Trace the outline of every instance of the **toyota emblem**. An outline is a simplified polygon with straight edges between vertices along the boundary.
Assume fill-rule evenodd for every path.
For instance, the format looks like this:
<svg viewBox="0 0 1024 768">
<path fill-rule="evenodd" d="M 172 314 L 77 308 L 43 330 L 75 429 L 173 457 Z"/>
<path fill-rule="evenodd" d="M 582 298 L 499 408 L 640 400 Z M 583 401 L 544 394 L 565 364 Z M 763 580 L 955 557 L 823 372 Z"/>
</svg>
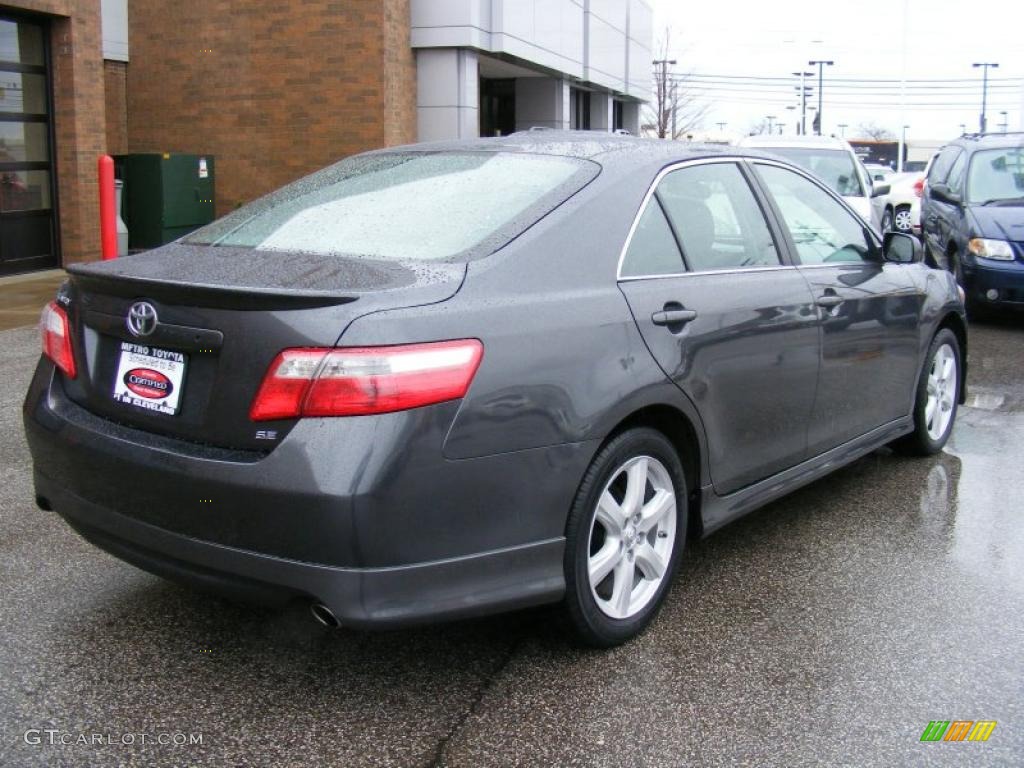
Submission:
<svg viewBox="0 0 1024 768">
<path fill-rule="evenodd" d="M 137 337 L 147 336 L 153 333 L 157 325 L 157 314 L 155 309 L 149 302 L 137 302 L 130 307 L 127 318 L 127 327 L 131 334 Z"/>
</svg>

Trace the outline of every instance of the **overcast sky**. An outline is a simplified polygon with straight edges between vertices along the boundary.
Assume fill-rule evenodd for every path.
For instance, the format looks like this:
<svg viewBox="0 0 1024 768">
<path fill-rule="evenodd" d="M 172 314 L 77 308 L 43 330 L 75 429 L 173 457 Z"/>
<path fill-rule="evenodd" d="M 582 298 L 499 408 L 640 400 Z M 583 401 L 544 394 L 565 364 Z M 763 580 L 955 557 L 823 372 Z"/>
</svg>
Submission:
<svg viewBox="0 0 1024 768">
<path fill-rule="evenodd" d="M 868 91 L 838 79 L 900 79 L 903 62 L 903 0 L 801 0 L 696 2 L 691 0 L 653 0 L 656 47 L 667 25 L 673 30 L 670 57 L 678 60 L 676 70 L 682 73 L 768 77 L 788 77 L 811 59 L 835 60 L 835 65 L 824 69 L 824 133 L 839 133 L 838 124 L 847 123 L 846 137 L 853 137 L 862 123 L 874 123 L 897 133 L 901 124 L 899 84 L 879 84 Z M 974 61 L 998 62 L 1001 67 L 990 71 L 988 130 L 998 130 L 1005 109 L 1010 130 L 1022 130 L 1024 115 L 1024 3 L 1020 0 L 906 0 L 909 21 L 906 56 L 906 79 L 974 79 L 978 82 L 948 83 L 939 89 L 912 82 L 907 89 L 907 138 L 947 139 L 959 133 L 961 122 L 970 130 L 978 130 L 981 96 L 981 70 L 971 66 Z M 694 86 L 711 106 L 703 128 L 714 133 L 717 122 L 727 122 L 726 132 L 743 134 L 768 114 L 778 115 L 791 133 L 796 113 L 785 106 L 797 104 L 797 91 L 780 82 L 723 81 L 732 83 L 725 87 L 705 82 Z M 1001 78 L 1017 78 L 1013 83 L 998 83 Z M 829 78 L 837 79 L 830 89 Z"/>
</svg>

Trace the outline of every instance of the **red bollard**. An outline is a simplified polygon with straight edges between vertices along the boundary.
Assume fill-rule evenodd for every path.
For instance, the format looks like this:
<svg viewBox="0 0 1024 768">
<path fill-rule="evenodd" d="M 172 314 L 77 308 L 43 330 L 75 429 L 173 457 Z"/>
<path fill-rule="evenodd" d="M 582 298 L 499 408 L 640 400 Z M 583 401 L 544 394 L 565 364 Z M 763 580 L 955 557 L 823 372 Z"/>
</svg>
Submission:
<svg viewBox="0 0 1024 768">
<path fill-rule="evenodd" d="M 101 251 L 103 260 L 115 259 L 118 254 L 117 229 L 117 216 L 115 208 L 115 189 L 114 162 L 112 157 L 108 155 L 100 155 L 98 163 Z"/>
</svg>

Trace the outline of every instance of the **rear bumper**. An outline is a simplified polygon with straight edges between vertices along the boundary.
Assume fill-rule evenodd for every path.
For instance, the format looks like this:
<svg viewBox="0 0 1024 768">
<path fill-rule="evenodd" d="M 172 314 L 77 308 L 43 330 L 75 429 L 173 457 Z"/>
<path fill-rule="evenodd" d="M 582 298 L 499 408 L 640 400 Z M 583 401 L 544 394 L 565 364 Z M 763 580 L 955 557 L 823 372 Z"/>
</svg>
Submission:
<svg viewBox="0 0 1024 768">
<path fill-rule="evenodd" d="M 562 566 L 564 538 L 449 560 L 388 568 L 339 568 L 295 561 L 200 541 L 135 520 L 81 499 L 36 471 L 36 490 L 85 540 L 123 560 L 162 577 L 239 600 L 279 606 L 297 602 L 326 604 L 343 625 L 361 628 L 383 628 L 479 615 L 560 600 L 564 590 Z"/>
<path fill-rule="evenodd" d="M 42 506 L 58 511 L 84 538 L 118 557 L 157 574 L 240 598 L 278 605 L 296 600 L 325 603 L 344 625 L 378 627 L 479 615 L 559 600 L 564 592 L 563 557 L 565 519 L 575 491 L 596 444 L 569 444 L 456 461 L 444 459 L 441 449 L 457 403 L 382 416 L 334 420 L 302 420 L 270 454 L 254 455 L 186 444 L 108 422 L 68 401 L 50 363 L 42 361 L 24 406 L 25 432 L 34 461 L 36 492 Z"/>
</svg>

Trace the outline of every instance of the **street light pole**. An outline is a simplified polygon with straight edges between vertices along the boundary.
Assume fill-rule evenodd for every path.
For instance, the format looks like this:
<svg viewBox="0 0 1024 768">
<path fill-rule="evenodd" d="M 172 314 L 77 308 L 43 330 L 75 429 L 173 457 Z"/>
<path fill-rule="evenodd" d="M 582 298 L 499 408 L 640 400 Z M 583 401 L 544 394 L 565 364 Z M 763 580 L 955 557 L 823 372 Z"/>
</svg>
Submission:
<svg viewBox="0 0 1024 768">
<path fill-rule="evenodd" d="M 822 96 L 823 76 L 823 70 L 824 66 L 830 66 L 834 65 L 834 61 L 830 60 L 812 60 L 807 63 L 811 66 L 818 66 L 819 81 L 818 86 L 818 106 L 816 119 L 818 123 L 817 135 L 822 135 L 823 127 L 822 113 L 823 100 Z"/>
<path fill-rule="evenodd" d="M 993 62 L 977 62 L 972 64 L 972 68 L 983 68 L 983 87 L 982 102 L 980 120 L 980 132 L 985 134 L 987 127 L 987 119 L 986 115 L 987 105 L 987 77 L 989 68 L 998 68 L 1000 64 Z"/>
<path fill-rule="evenodd" d="M 806 122 L 807 100 L 806 95 L 808 89 L 805 84 L 805 78 L 813 75 L 813 72 L 806 72 L 802 70 L 799 72 L 793 72 L 793 75 L 800 77 L 800 83 L 799 87 L 800 93 L 800 103 L 801 117 L 797 132 L 799 135 L 806 135 Z"/>
</svg>

